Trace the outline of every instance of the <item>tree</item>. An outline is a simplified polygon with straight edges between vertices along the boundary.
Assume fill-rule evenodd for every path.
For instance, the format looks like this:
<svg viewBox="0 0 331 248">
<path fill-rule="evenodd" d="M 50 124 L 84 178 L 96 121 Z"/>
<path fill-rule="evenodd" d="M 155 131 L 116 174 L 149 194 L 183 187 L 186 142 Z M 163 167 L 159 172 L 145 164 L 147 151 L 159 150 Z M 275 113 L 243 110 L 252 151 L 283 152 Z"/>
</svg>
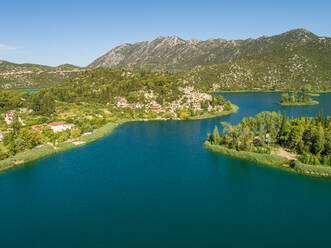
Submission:
<svg viewBox="0 0 331 248">
<path fill-rule="evenodd" d="M 220 135 L 218 130 L 218 126 L 217 128 L 216 124 L 212 135 L 213 136 L 213 140 L 215 144 L 218 144 L 220 140 Z"/>
<path fill-rule="evenodd" d="M 185 120 L 189 119 L 190 115 L 190 113 L 185 109 L 183 109 L 180 113 L 180 119 Z"/>
<path fill-rule="evenodd" d="M 232 109 L 232 105 L 230 101 L 226 101 L 225 105 L 224 106 L 224 110 L 227 111 Z"/>
<path fill-rule="evenodd" d="M 40 144 L 44 143 L 47 141 L 46 137 L 42 135 L 39 131 L 26 128 L 22 128 L 24 129 L 21 129 L 18 135 L 18 138 L 23 140 L 25 144 L 25 148 L 27 149 L 31 149 L 36 146 Z"/>
<path fill-rule="evenodd" d="M 312 150 L 314 154 L 321 154 L 324 149 L 325 143 L 324 129 L 323 128 L 321 124 L 319 124 L 317 132 L 316 132 L 314 140 L 312 146 Z"/>
<path fill-rule="evenodd" d="M 71 136 L 70 134 L 71 138 L 78 138 L 81 134 L 81 133 L 80 129 L 75 129 L 71 130 Z"/>
<path fill-rule="evenodd" d="M 12 122 L 10 125 L 10 127 L 11 127 L 14 134 L 15 135 L 17 135 L 22 126 L 21 121 L 20 123 L 19 118 L 17 114 L 15 114 Z"/>
<path fill-rule="evenodd" d="M 285 103 L 289 101 L 289 97 L 288 93 L 284 93 L 282 94 L 282 98 L 281 102 Z"/>
<path fill-rule="evenodd" d="M 218 95 L 216 99 L 216 101 L 218 105 L 224 105 L 226 101 L 222 95 Z"/>
<path fill-rule="evenodd" d="M 69 139 L 69 133 L 67 132 L 62 132 L 59 137 L 58 140 L 59 143 L 61 143 Z"/>
<path fill-rule="evenodd" d="M 284 112 L 282 118 L 281 126 L 279 134 L 282 135 L 286 132 L 287 126 L 287 121 L 286 112 Z"/>
<path fill-rule="evenodd" d="M 311 84 L 305 84 L 302 89 L 304 91 L 302 92 L 308 93 L 312 91 L 312 87 Z"/>
</svg>

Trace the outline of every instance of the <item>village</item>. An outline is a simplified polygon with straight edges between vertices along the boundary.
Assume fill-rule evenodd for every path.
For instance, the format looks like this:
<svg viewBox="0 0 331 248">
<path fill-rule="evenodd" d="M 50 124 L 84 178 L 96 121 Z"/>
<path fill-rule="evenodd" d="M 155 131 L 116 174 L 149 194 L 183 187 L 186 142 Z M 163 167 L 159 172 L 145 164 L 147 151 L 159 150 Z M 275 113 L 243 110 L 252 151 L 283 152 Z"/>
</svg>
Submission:
<svg viewBox="0 0 331 248">
<path fill-rule="evenodd" d="M 222 112 L 226 103 L 223 97 L 221 97 L 221 101 L 213 101 L 213 97 L 210 94 L 194 92 L 193 87 L 187 87 L 180 89 L 185 93 L 182 97 L 176 101 L 162 105 L 155 100 L 155 96 L 153 92 L 145 93 L 143 102 L 133 102 L 129 103 L 125 97 L 119 96 L 115 98 L 115 104 L 113 104 L 113 109 L 131 109 L 132 111 L 139 110 L 145 113 L 149 113 L 152 112 L 158 114 L 168 113 L 175 118 L 180 118 L 179 113 L 185 110 L 190 110 L 196 113 L 209 112 Z M 24 109 L 18 110 L 10 110 L 2 114 L 3 119 L 7 125 L 9 131 L 10 129 L 10 125 L 14 120 L 15 116 L 22 126 L 27 126 L 33 130 L 42 131 L 47 128 L 51 130 L 55 133 L 63 132 L 68 130 L 72 130 L 76 127 L 73 123 L 69 123 L 54 121 L 47 124 L 45 123 L 40 123 L 32 125 L 27 125 L 22 119 L 20 114 L 30 111 L 29 115 L 32 110 Z M 104 116 L 100 114 L 95 114 L 96 117 L 103 118 Z M 2 140 L 4 134 L 0 133 L 0 140 Z M 106 112 L 111 113 L 111 110 Z"/>
<path fill-rule="evenodd" d="M 119 108 L 128 108 L 133 110 L 140 109 L 147 113 L 151 112 L 160 113 L 170 113 L 177 117 L 177 112 L 185 109 L 195 111 L 222 112 L 224 109 L 224 105 L 226 102 L 222 96 L 222 101 L 215 103 L 212 95 L 195 91 L 193 87 L 179 88 L 184 94 L 176 101 L 162 105 L 158 103 L 155 99 L 155 94 L 152 92 L 144 93 L 144 103 L 138 102 L 129 103 L 125 97 L 121 96 L 117 97 L 116 106 Z"/>
<path fill-rule="evenodd" d="M 182 93 L 172 101 L 160 98 L 152 91 L 146 92 L 142 92 L 135 97 L 125 96 L 114 96 L 111 101 L 105 104 L 85 103 L 86 102 L 74 103 L 65 103 L 57 101 L 52 114 L 45 115 L 37 110 L 27 106 L 9 110 L 1 114 L 0 121 L 0 157 L 3 159 L 14 155 L 20 152 L 42 147 L 53 147 L 55 150 L 66 144 L 80 145 L 93 138 L 95 131 L 107 125 L 113 125 L 124 120 L 181 120 L 207 118 L 218 115 L 224 111 L 227 112 L 232 109 L 232 105 L 221 96 L 213 96 L 209 94 L 197 92 L 192 86 L 179 89 Z"/>
</svg>

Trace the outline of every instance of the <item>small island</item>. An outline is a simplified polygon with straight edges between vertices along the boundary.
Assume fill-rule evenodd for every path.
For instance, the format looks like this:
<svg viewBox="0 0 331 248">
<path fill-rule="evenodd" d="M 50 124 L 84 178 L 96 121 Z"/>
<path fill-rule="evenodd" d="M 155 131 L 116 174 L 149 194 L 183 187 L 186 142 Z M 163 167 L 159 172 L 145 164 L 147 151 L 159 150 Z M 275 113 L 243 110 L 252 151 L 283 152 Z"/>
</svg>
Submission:
<svg viewBox="0 0 331 248">
<path fill-rule="evenodd" d="M 306 84 L 302 89 L 300 93 L 294 91 L 291 93 L 286 93 L 282 94 L 281 99 L 278 103 L 279 105 L 284 106 L 304 106 L 315 105 L 319 104 L 319 102 L 311 98 L 311 96 L 318 96 L 320 95 L 311 93 L 311 86 L 310 84 Z"/>
<path fill-rule="evenodd" d="M 223 134 L 220 134 L 216 125 L 213 133 L 208 135 L 208 139 L 204 144 L 205 148 L 222 154 L 263 164 L 279 167 L 299 173 L 318 176 L 331 177 L 331 116 L 323 117 L 321 112 L 317 117 L 302 117 L 289 120 L 284 112 L 283 116 L 280 112 L 261 112 L 254 117 L 244 118 L 236 127 L 226 122 L 221 123 L 223 127 Z"/>
</svg>

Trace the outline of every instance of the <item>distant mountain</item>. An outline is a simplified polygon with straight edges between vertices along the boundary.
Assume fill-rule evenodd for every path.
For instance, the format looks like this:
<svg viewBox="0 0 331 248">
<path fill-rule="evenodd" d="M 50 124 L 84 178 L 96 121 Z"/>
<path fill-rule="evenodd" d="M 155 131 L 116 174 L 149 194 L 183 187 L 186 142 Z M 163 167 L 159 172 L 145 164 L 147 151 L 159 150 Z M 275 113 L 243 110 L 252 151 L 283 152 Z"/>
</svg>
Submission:
<svg viewBox="0 0 331 248">
<path fill-rule="evenodd" d="M 188 80 L 193 81 L 201 87 L 217 90 L 266 90 L 299 89 L 305 84 L 311 84 L 315 90 L 331 90 L 331 38 L 318 38 L 300 45 L 296 44 L 290 44 L 262 52 L 246 56 L 230 63 L 204 66 L 198 66 L 189 71 L 184 77 Z"/>
<path fill-rule="evenodd" d="M 199 65 L 224 64 L 244 57 L 248 55 L 265 52 L 264 51 L 287 46 L 291 44 L 304 44 L 318 39 L 318 36 L 304 29 L 296 29 L 279 35 L 269 37 L 263 36 L 257 39 L 237 40 L 211 39 L 204 41 L 194 39 L 190 40 L 184 40 L 176 36 L 166 37 L 160 37 L 150 42 L 146 41 L 133 44 L 124 44 L 113 49 L 90 64 L 89 67 L 122 67 L 135 68 L 147 70 L 156 70 L 185 71 Z"/>
<path fill-rule="evenodd" d="M 12 89 L 35 88 L 40 88 L 54 86 L 68 81 L 78 73 L 87 69 L 82 68 L 72 65 L 67 64 L 54 67 L 47 66 L 34 64 L 18 64 L 12 63 L 5 61 L 0 61 L 0 88 L 5 89 Z"/>
</svg>

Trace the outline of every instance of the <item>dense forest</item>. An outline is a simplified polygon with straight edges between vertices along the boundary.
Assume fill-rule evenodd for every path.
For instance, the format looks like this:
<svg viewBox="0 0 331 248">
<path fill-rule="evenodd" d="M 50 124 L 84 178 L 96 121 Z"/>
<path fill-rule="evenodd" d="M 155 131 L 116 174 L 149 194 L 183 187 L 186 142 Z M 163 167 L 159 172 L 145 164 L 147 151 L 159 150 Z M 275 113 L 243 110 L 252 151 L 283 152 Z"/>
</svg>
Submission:
<svg viewBox="0 0 331 248">
<path fill-rule="evenodd" d="M 326 165 L 331 166 L 331 116 L 323 117 L 322 112 L 316 117 L 302 117 L 289 119 L 286 115 L 279 112 L 261 112 L 254 117 L 244 118 L 238 125 L 234 126 L 226 122 L 222 122 L 223 130 L 223 134 L 219 133 L 216 125 L 213 133 L 208 135 L 208 141 L 213 144 L 224 146 L 239 151 L 248 151 L 258 153 L 265 153 L 269 154 L 280 147 L 288 151 L 298 155 L 299 160 L 306 164 L 319 165 Z"/>
</svg>

